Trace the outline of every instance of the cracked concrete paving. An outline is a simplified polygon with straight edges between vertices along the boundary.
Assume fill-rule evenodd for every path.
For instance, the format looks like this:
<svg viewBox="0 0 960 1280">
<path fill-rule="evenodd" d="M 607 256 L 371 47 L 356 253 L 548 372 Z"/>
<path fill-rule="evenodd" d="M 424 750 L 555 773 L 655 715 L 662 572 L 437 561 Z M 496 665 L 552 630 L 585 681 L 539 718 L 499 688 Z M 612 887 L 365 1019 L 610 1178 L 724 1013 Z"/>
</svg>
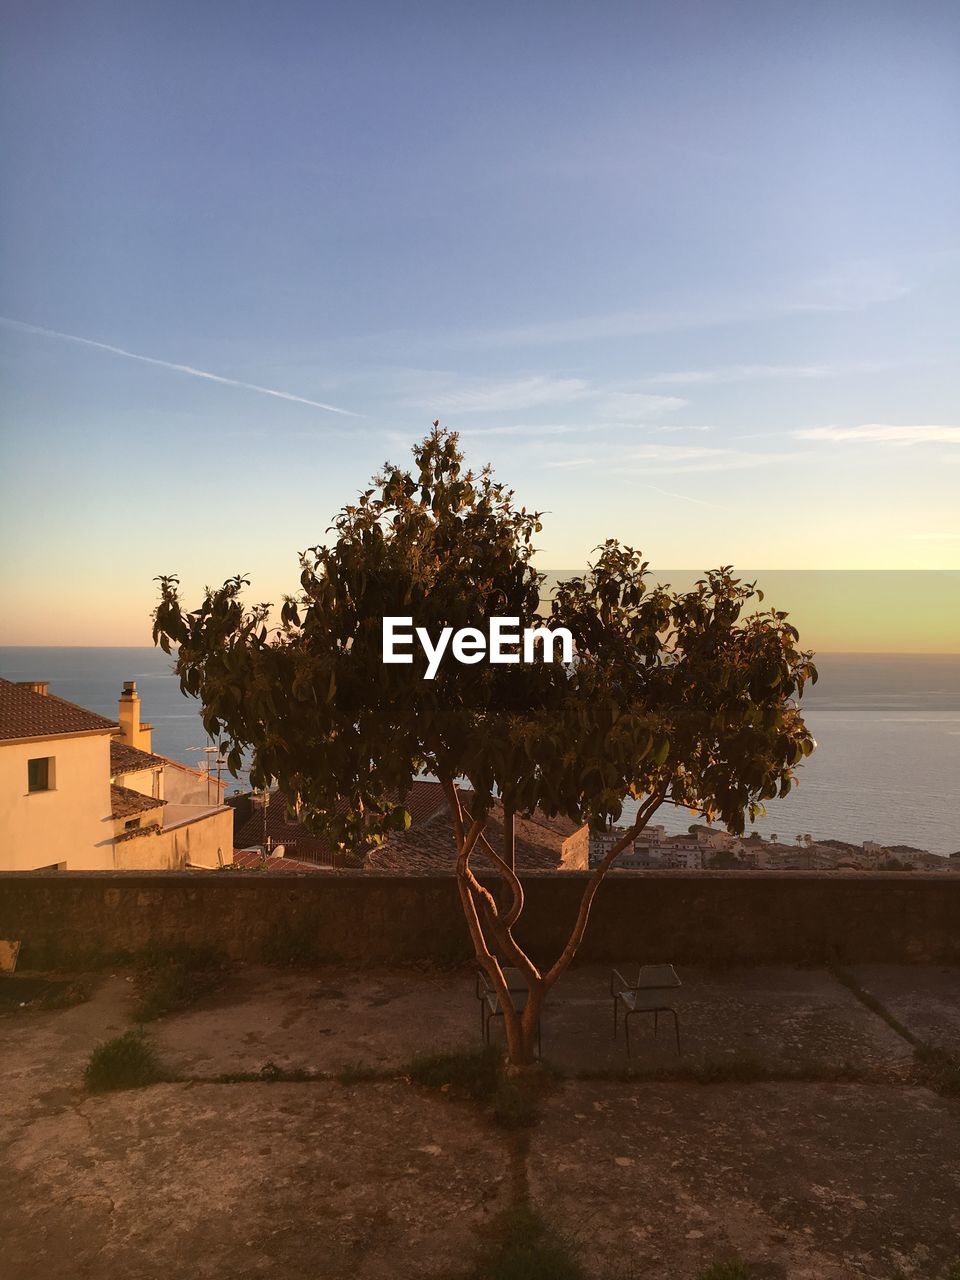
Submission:
<svg viewBox="0 0 960 1280">
<path fill-rule="evenodd" d="M 359 971 L 336 967 L 293 973 L 249 965 L 233 973 L 222 991 L 196 1008 L 163 1019 L 152 1032 L 164 1058 L 183 1073 L 206 1075 L 257 1070 L 268 1060 L 284 1068 L 336 1071 L 349 1062 L 380 1068 L 401 1065 L 419 1051 L 456 1048 L 479 1042 L 478 1012 L 472 970 L 445 973 L 376 969 Z M 773 966 L 756 969 L 681 969 L 682 987 L 667 997 L 679 1010 L 683 1033 L 682 1062 L 748 1060 L 783 1070 L 801 1065 L 840 1070 L 845 1065 L 905 1079 L 912 1059 L 912 1047 L 824 970 Z M 563 1070 L 619 1070 L 626 1065 L 624 1038 L 612 1039 L 608 967 L 588 966 L 569 972 L 551 995 L 543 1016 L 543 1053 Z M 633 1019 L 636 1062 L 671 1069 L 678 1061 L 671 1035 L 663 1033 L 655 1040 L 648 1020 Z"/>
<path fill-rule="evenodd" d="M 261 1276 L 322 1280 L 351 1276 L 373 1280 L 453 1273 L 475 1246 L 474 1230 L 503 1206 L 508 1185 L 499 1139 L 470 1111 L 393 1083 L 365 1084 L 362 1094 L 328 1084 L 164 1085 L 89 1099 L 73 1109 L 38 1117 L 9 1144 L 0 1181 L 0 1236 L 5 1240 L 2 1274 L 9 1280 L 99 1280 L 106 1278 Z"/>
<path fill-rule="evenodd" d="M 480 1230 L 515 1195 L 517 1164 L 510 1140 L 473 1109 L 399 1081 L 374 1083 L 172 1084 L 91 1098 L 81 1089 L 82 1069 L 94 1045 L 131 1025 L 134 985 L 120 972 L 101 976 L 89 1003 L 57 1012 L 16 1011 L 0 1019 L 0 1144 L 0 1277 L 11 1280 L 205 1280 L 225 1275 L 283 1280 L 408 1277 L 459 1280 L 469 1268 Z M 814 970 L 683 971 L 681 1014 L 690 1058 L 731 1054 L 779 1068 L 794 1061 L 836 1066 L 850 1059 L 870 1067 L 871 1084 L 711 1084 L 566 1081 L 546 1098 L 542 1124 L 529 1135 L 528 1180 L 535 1202 L 553 1222 L 574 1235 L 592 1280 L 692 1280 L 709 1261 L 737 1251 L 759 1280 L 934 1280 L 960 1253 L 960 1102 L 906 1084 L 911 1050 L 898 1035 L 828 974 Z M 222 989 L 192 1009 L 148 1026 L 165 1059 L 187 1075 L 258 1069 L 266 1062 L 334 1071 L 348 1061 L 397 1068 L 418 1050 L 478 1042 L 470 973 L 322 969 L 296 972 L 250 968 L 229 972 Z M 624 1066 L 623 1042 L 611 1038 L 605 970 L 577 969 L 544 1021 L 545 1052 L 569 1065 Z M 948 1004 L 958 976 L 899 969 L 885 976 L 909 1010 L 909 988 Z M 649 1065 L 676 1063 L 666 1044 L 638 1031 L 638 1061 Z"/>
<path fill-rule="evenodd" d="M 717 1257 L 738 1255 L 751 1263 L 759 1280 L 892 1280 L 893 1276 L 936 1278 L 960 1256 L 960 1103 L 914 1088 L 806 1083 L 697 1086 L 650 1084 L 632 1090 L 605 1081 L 565 1085 L 548 1103 L 530 1156 L 530 1188 L 537 1202 L 547 1204 L 582 1246 L 596 1276 L 612 1274 L 628 1256 L 636 1274 L 662 1280 L 686 1280 Z"/>
</svg>

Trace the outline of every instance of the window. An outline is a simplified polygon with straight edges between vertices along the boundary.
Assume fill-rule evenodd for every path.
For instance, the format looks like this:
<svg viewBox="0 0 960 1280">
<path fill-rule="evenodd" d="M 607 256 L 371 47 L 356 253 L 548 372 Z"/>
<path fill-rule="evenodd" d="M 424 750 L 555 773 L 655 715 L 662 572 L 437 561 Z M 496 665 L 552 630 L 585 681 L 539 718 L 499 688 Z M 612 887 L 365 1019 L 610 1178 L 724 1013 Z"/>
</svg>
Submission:
<svg viewBox="0 0 960 1280">
<path fill-rule="evenodd" d="M 138 816 L 137 818 L 126 820 L 124 824 L 124 830 L 128 831 L 139 828 L 141 820 Z"/>
<path fill-rule="evenodd" d="M 49 757 L 28 760 L 28 791 L 32 793 L 52 790 L 54 786 L 54 757 Z"/>
</svg>

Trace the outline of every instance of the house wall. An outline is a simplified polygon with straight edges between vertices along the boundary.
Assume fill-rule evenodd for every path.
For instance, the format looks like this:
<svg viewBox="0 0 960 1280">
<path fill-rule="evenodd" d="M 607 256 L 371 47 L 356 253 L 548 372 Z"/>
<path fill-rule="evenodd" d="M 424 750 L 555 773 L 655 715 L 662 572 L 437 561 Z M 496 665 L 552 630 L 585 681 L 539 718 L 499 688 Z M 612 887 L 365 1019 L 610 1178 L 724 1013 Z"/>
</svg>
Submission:
<svg viewBox="0 0 960 1280">
<path fill-rule="evenodd" d="M 218 854 L 222 855 L 223 865 L 230 865 L 233 860 L 232 838 L 233 828 L 233 811 L 225 808 L 205 812 L 198 816 L 194 806 L 185 810 L 176 824 L 165 824 L 168 813 L 166 809 L 143 815 L 144 832 L 116 842 L 114 858 L 116 870 L 172 871 L 184 870 L 189 866 L 217 869 L 220 864 Z M 164 822 L 159 828 L 151 828 L 148 824 L 157 821 Z"/>
<path fill-rule="evenodd" d="M 207 812 L 201 817 L 192 816 L 187 806 L 183 806 L 181 820 L 174 825 L 166 822 L 165 833 L 171 841 L 176 856 L 196 867 L 216 869 L 221 865 L 230 865 L 233 861 L 233 810 L 226 806 Z M 170 806 L 165 816 L 169 818 Z"/>
<path fill-rule="evenodd" d="M 222 804 L 227 783 L 222 780 L 218 786 L 215 778 L 209 780 L 198 772 L 171 761 L 164 764 L 164 797 L 174 804 L 198 805 L 208 807 Z"/>
<path fill-rule="evenodd" d="M 69 871 L 112 867 L 113 824 L 110 795 L 109 733 L 76 736 L 58 735 L 50 738 L 16 743 L 0 743 L 0 871 L 26 870 L 64 862 Z M 27 761 L 44 755 L 55 758 L 53 790 L 29 793 L 27 782 Z"/>
<path fill-rule="evenodd" d="M 303 958 L 361 964 L 468 961 L 471 951 L 453 876 L 335 872 L 273 875 L 232 871 L 219 872 L 10 874 L 0 877 L 0 938 L 23 940 L 22 966 L 39 968 L 80 963 L 157 946 L 209 946 L 232 958 L 257 960 L 296 949 Z M 619 963 L 643 959 L 685 964 L 753 963 L 960 962 L 960 873 L 845 873 L 683 872 L 614 873 L 597 895 L 578 962 Z M 586 876 L 577 872 L 524 875 L 526 905 L 518 939 L 540 964 L 558 955 L 574 918 Z"/>
<path fill-rule="evenodd" d="M 155 769 L 147 769 L 116 775 L 120 784 L 143 795 L 158 799 L 165 799 L 164 777 L 165 769 Z"/>
<path fill-rule="evenodd" d="M 589 826 L 585 824 L 563 841 L 561 848 L 561 869 L 566 870 L 589 870 L 590 832 Z"/>
</svg>

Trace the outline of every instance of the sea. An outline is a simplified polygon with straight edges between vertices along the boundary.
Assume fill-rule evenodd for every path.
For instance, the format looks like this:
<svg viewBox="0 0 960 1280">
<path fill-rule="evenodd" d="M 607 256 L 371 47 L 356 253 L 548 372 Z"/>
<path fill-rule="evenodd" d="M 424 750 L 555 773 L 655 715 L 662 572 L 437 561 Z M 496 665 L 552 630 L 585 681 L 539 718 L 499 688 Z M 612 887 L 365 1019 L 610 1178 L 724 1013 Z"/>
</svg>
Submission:
<svg viewBox="0 0 960 1280">
<path fill-rule="evenodd" d="M 753 826 L 763 837 L 776 833 L 780 842 L 793 842 L 798 834 L 849 841 L 909 845 L 943 855 L 960 850 L 960 655 L 850 654 L 817 654 L 820 681 L 804 695 L 802 707 L 819 747 L 801 770 L 801 784 L 784 799 L 768 803 L 768 813 Z M 153 725 L 153 747 L 159 753 L 196 767 L 209 746 L 196 702 L 181 693 L 169 656 L 154 648 L 0 647 L 0 676 L 10 680 L 47 680 L 53 693 L 114 719 L 123 682 L 135 679 L 142 702 L 142 717 Z M 694 819 L 688 811 L 663 808 L 654 819 L 672 833 L 684 832 Z"/>
</svg>

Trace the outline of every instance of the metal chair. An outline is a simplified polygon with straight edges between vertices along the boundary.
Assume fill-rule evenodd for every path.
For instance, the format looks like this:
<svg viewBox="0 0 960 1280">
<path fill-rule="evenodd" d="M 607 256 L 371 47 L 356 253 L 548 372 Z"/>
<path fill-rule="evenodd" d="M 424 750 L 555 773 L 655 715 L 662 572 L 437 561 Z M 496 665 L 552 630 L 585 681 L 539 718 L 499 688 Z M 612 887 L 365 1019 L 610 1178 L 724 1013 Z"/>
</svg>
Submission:
<svg viewBox="0 0 960 1280">
<path fill-rule="evenodd" d="M 681 1045 L 678 1010 L 672 1005 L 665 1002 L 662 992 L 682 986 L 681 982 L 672 965 L 657 965 L 640 965 L 636 982 L 628 982 L 618 970 L 611 970 L 610 991 L 613 1002 L 614 1039 L 618 1035 L 620 1006 L 625 1010 L 623 1020 L 628 1058 L 632 1057 L 629 1027 L 629 1017 L 638 1013 L 654 1015 L 654 1034 L 658 1034 L 660 1013 L 669 1013 L 673 1018 L 677 1051 L 681 1053 Z"/>
<path fill-rule="evenodd" d="M 482 968 L 477 970 L 476 993 L 480 1005 L 481 1027 L 481 1036 L 484 1044 L 490 1045 L 490 1023 L 494 1017 L 504 1018 L 499 994 Z M 526 981 L 521 971 L 515 968 L 505 967 L 502 971 L 515 1007 L 519 1013 L 523 1013 L 529 993 Z M 538 1017 L 537 1026 L 537 1056 L 541 1057 L 541 1025 Z"/>
</svg>

